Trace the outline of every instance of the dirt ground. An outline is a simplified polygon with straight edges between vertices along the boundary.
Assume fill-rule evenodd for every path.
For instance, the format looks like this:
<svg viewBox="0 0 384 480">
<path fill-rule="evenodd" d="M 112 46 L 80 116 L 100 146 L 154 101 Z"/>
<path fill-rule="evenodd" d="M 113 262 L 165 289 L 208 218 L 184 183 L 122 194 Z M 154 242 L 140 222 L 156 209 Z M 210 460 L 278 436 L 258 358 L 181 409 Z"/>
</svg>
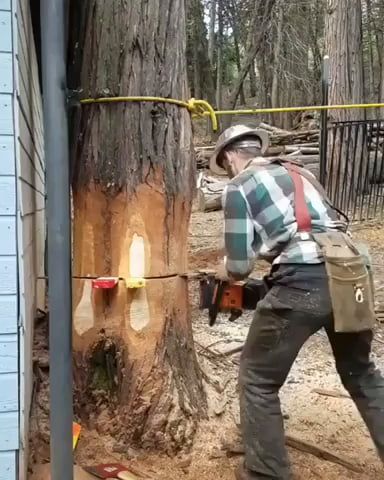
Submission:
<svg viewBox="0 0 384 480">
<path fill-rule="evenodd" d="M 209 400 L 209 421 L 205 421 L 201 426 L 192 452 L 173 458 L 150 455 L 144 452 L 123 449 L 111 438 L 100 437 L 96 431 L 83 431 L 75 454 L 76 462 L 81 465 L 97 462 L 118 461 L 130 465 L 148 477 L 161 480 L 233 480 L 233 468 L 241 460 L 241 456 L 228 457 L 221 448 L 223 443 L 237 438 L 239 421 L 238 400 L 236 389 L 239 355 L 221 355 L 226 351 L 240 345 L 244 341 L 251 318 L 251 313 L 245 314 L 234 323 L 230 323 L 223 315 L 212 329 L 208 326 L 206 315 L 197 309 L 198 285 L 191 281 L 190 289 L 194 334 L 199 361 L 202 369 Z M 305 345 L 296 362 L 281 395 L 286 428 L 288 433 L 330 451 L 355 465 L 361 472 L 357 473 L 336 464 L 290 448 L 289 452 L 296 480 L 333 480 L 376 479 L 384 478 L 384 471 L 379 462 L 372 443 L 354 405 L 348 397 L 324 395 L 319 389 L 329 391 L 345 393 L 336 374 L 329 346 L 323 332 L 319 332 Z M 37 323 L 35 345 L 36 375 L 37 379 L 32 416 L 31 462 L 32 470 L 49 459 L 48 402 L 48 357 L 46 340 L 47 330 L 46 320 Z M 205 213 L 193 212 L 190 230 L 190 269 L 205 268 L 214 268 L 222 259 L 222 212 Z M 356 237 L 370 244 L 376 271 L 377 301 L 380 309 L 384 310 L 384 226 L 375 224 L 354 227 Z M 384 327 L 378 323 L 374 348 L 374 359 L 384 371 Z M 259 275 L 265 272 L 265 265 L 259 265 Z"/>
</svg>

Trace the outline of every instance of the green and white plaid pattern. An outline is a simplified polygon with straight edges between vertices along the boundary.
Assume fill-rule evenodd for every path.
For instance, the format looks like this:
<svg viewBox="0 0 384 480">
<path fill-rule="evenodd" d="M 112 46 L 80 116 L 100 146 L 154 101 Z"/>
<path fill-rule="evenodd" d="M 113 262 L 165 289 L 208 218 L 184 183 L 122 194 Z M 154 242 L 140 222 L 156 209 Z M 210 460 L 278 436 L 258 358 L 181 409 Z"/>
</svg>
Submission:
<svg viewBox="0 0 384 480">
<path fill-rule="evenodd" d="M 272 164 L 262 158 L 253 160 L 246 169 L 229 182 L 223 194 L 223 205 L 225 224 L 226 267 L 229 273 L 238 278 L 244 278 L 252 271 L 255 259 L 259 258 L 267 260 L 274 264 L 289 263 L 323 263 L 323 258 L 320 250 L 309 233 L 298 233 L 294 207 L 294 188 L 293 183 L 285 168 L 278 164 Z M 338 219 L 337 215 L 322 199 L 320 195 L 308 180 L 303 177 L 305 196 L 312 220 L 313 232 L 322 232 L 328 230 L 346 230 L 346 224 Z"/>
</svg>

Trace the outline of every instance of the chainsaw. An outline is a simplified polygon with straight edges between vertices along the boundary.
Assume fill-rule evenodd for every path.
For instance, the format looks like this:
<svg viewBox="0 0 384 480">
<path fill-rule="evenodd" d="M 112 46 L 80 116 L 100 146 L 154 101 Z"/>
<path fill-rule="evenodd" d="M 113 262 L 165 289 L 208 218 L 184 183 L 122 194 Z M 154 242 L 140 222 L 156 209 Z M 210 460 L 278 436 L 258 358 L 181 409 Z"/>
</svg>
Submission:
<svg viewBox="0 0 384 480">
<path fill-rule="evenodd" d="M 219 313 L 230 313 L 229 321 L 234 321 L 241 316 L 244 310 L 255 310 L 258 302 L 265 296 L 267 289 L 264 280 L 252 279 L 231 283 L 227 281 L 216 278 L 214 274 L 205 274 L 200 279 L 200 310 L 208 310 L 209 322 L 210 327 L 214 325 Z"/>
</svg>

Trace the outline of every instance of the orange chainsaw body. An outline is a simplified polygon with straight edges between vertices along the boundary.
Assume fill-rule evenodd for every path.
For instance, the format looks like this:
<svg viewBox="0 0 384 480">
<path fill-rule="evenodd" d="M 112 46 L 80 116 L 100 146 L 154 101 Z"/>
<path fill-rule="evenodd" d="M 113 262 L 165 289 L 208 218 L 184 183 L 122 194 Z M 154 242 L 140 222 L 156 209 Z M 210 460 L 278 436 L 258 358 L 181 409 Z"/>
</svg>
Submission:
<svg viewBox="0 0 384 480">
<path fill-rule="evenodd" d="M 237 282 L 230 285 L 227 285 L 224 289 L 221 300 L 219 308 L 222 312 L 234 310 L 243 310 L 243 290 L 244 282 Z"/>
</svg>

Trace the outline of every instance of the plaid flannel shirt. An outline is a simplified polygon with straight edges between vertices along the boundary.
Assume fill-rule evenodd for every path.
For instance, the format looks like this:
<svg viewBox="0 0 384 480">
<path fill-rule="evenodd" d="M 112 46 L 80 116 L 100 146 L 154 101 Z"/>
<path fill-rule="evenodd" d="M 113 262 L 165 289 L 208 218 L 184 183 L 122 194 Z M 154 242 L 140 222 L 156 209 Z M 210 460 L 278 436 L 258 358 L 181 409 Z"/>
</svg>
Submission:
<svg viewBox="0 0 384 480">
<path fill-rule="evenodd" d="M 293 183 L 285 168 L 278 164 L 260 158 L 252 160 L 246 169 L 230 181 L 223 193 L 223 206 L 225 222 L 225 234 L 226 266 L 228 272 L 236 278 L 244 278 L 252 271 L 256 258 L 264 259 L 274 264 L 289 263 L 323 263 L 323 255 L 309 233 L 299 233 L 294 208 L 294 188 Z M 303 177 L 304 193 L 312 220 L 312 232 L 322 232 L 328 230 L 346 230 L 346 224 L 340 221 L 335 211 L 326 204 L 318 192 L 307 179 Z"/>
</svg>

